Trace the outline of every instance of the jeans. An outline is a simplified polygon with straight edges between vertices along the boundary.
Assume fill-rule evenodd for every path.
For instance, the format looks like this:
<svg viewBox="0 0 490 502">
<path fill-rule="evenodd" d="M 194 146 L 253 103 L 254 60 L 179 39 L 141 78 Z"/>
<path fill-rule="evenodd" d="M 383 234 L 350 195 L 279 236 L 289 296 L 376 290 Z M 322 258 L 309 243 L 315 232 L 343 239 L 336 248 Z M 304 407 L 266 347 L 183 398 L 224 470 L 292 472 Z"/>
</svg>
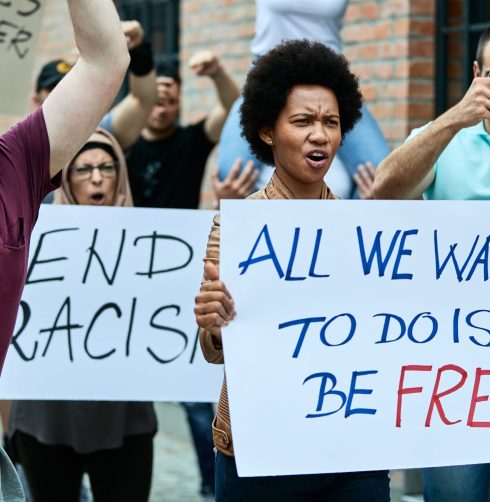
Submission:
<svg viewBox="0 0 490 502">
<path fill-rule="evenodd" d="M 422 470 L 424 485 L 424 497 L 426 502 L 486 502 L 487 500 L 490 478 L 490 464 L 476 464 L 472 465 L 452 466 L 444 467 L 426 468 Z"/>
<path fill-rule="evenodd" d="M 376 121 L 367 108 L 363 104 L 362 111 L 362 117 L 356 124 L 353 130 L 346 134 L 338 152 L 341 161 L 352 176 L 356 173 L 358 164 L 370 161 L 376 168 L 389 152 L 389 147 Z M 253 160 L 260 172 L 264 171 L 264 164 L 258 161 L 252 153 L 246 140 L 240 135 L 239 108 L 243 100 L 241 96 L 234 104 L 229 114 L 221 133 L 218 163 L 220 180 L 224 179 L 230 170 L 236 158 L 240 157 L 243 161 L 242 168 L 248 160 Z M 263 187 L 269 180 L 259 176 L 259 188 Z M 267 173 L 270 178 L 271 171 Z"/>
<path fill-rule="evenodd" d="M 390 502 L 390 495 L 388 471 L 377 471 L 331 474 L 243 478 L 238 477 L 234 458 L 225 456 L 218 451 L 216 459 L 216 502 L 361 502 Z"/>
<path fill-rule="evenodd" d="M 210 490 L 214 492 L 214 485 L 215 473 L 214 468 L 215 458 L 213 449 L 214 447 L 212 437 L 212 423 L 214 416 L 214 411 L 211 403 L 196 403 L 186 402 L 182 404 L 186 412 L 197 457 L 201 476 L 201 490 L 204 494 Z"/>
</svg>

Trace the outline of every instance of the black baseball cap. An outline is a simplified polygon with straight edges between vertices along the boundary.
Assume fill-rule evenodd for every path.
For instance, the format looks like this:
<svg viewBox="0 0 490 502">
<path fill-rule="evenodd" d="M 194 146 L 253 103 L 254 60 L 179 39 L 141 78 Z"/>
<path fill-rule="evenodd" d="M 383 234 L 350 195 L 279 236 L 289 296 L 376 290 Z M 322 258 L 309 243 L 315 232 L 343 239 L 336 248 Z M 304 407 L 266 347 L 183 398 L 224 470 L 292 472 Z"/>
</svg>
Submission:
<svg viewBox="0 0 490 502">
<path fill-rule="evenodd" d="M 38 92 L 42 89 L 47 89 L 52 90 L 63 78 L 71 69 L 72 67 L 69 63 L 63 60 L 54 60 L 44 65 L 41 70 L 38 76 L 36 83 L 36 92 Z"/>
</svg>

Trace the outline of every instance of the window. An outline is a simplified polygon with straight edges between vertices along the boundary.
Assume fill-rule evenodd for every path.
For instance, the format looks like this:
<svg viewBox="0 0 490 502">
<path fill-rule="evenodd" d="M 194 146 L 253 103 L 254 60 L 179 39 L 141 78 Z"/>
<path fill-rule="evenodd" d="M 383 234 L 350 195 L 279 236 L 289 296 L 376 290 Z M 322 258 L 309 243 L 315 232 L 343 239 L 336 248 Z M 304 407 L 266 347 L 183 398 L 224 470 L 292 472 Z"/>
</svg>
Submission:
<svg viewBox="0 0 490 502">
<path fill-rule="evenodd" d="M 490 2 L 486 0 L 437 0 L 437 34 L 436 81 L 436 112 L 438 116 L 461 99 L 472 80 L 472 66 L 475 56 L 478 39 L 482 32 L 490 26 Z"/>
<path fill-rule="evenodd" d="M 122 19 L 132 20 L 133 19 L 140 21 L 145 31 L 146 38 L 152 42 L 154 57 L 156 66 L 165 65 L 173 65 L 178 66 L 179 58 L 179 0 L 117 0 L 118 9 Z"/>
</svg>

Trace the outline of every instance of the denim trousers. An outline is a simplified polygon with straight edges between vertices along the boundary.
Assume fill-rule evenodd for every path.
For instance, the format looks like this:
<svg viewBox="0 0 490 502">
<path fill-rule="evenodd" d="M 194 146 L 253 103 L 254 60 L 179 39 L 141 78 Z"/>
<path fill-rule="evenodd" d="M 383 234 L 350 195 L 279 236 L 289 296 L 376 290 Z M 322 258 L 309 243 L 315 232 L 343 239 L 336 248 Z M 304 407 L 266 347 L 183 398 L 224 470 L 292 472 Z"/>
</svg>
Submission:
<svg viewBox="0 0 490 502">
<path fill-rule="evenodd" d="M 212 437 L 212 423 L 214 416 L 214 411 L 211 403 L 203 403 L 183 402 L 182 405 L 186 412 L 201 475 L 201 490 L 206 489 L 214 490 L 214 483 L 215 475 L 214 468 L 215 460 L 213 448 L 214 448 Z"/>
<path fill-rule="evenodd" d="M 216 502 L 381 502 L 389 502 L 390 495 L 388 471 L 377 471 L 329 474 L 242 478 L 238 477 L 234 457 L 228 457 L 218 452 L 216 459 Z"/>
<path fill-rule="evenodd" d="M 389 147 L 376 121 L 367 108 L 363 104 L 362 111 L 362 118 L 357 122 L 352 131 L 346 134 L 338 152 L 341 161 L 352 176 L 357 172 L 357 166 L 361 163 L 372 162 L 375 167 L 389 154 Z M 270 178 L 271 171 L 265 169 L 265 165 L 258 161 L 251 152 L 247 141 L 241 135 L 239 109 L 243 100 L 241 96 L 234 104 L 227 118 L 221 134 L 218 160 L 219 176 L 223 181 L 238 156 L 242 159 L 242 168 L 250 160 L 254 161 L 255 166 L 261 173 L 265 171 Z M 269 180 L 259 175 L 259 189 L 264 186 Z"/>
<path fill-rule="evenodd" d="M 426 502 L 487 502 L 489 489 L 490 475 L 490 464 L 475 464 L 473 465 L 468 465 L 428 468 L 422 470 L 424 486 L 424 497 Z"/>
</svg>

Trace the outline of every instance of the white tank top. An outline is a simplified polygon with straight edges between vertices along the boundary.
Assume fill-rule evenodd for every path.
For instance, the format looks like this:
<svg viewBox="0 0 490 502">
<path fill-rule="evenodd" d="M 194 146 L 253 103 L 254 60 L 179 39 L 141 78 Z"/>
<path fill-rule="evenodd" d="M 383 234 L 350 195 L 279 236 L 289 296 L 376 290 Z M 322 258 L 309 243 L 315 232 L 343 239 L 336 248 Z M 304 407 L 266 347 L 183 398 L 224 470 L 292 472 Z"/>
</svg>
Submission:
<svg viewBox="0 0 490 502">
<path fill-rule="evenodd" d="M 283 40 L 304 38 L 320 42 L 340 53 L 342 49 L 340 34 L 348 0 L 256 0 L 256 15 L 255 36 L 251 44 L 251 50 L 254 55 L 259 56 L 271 49 Z"/>
</svg>

